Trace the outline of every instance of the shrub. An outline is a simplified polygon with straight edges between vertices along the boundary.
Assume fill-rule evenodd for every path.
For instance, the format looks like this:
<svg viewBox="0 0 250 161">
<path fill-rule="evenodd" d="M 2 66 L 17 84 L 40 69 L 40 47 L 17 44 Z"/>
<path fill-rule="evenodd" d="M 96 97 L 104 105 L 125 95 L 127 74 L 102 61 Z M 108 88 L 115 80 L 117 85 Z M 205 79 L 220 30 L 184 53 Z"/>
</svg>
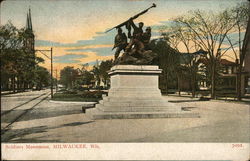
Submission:
<svg viewBox="0 0 250 161">
<path fill-rule="evenodd" d="M 107 92 L 99 91 L 86 91 L 82 93 L 81 96 L 85 98 L 102 98 L 102 94 L 105 94 Z"/>
<path fill-rule="evenodd" d="M 63 94 L 77 94 L 77 92 L 75 91 L 69 90 L 65 90 L 67 91 L 63 91 Z"/>
</svg>

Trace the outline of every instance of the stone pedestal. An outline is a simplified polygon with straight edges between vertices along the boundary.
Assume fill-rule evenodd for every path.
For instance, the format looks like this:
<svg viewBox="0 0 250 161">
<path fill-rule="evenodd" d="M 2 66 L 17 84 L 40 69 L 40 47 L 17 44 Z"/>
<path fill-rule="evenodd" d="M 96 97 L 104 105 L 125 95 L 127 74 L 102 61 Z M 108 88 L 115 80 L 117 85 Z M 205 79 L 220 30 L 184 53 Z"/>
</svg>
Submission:
<svg viewBox="0 0 250 161">
<path fill-rule="evenodd" d="M 104 119 L 125 118 L 123 119 L 132 118 L 158 118 L 181 117 L 198 117 L 198 114 L 193 113 L 181 110 L 181 107 L 167 101 L 167 99 L 162 97 L 160 91 L 158 87 L 158 76 L 163 71 L 157 67 L 159 66 L 139 65 L 117 65 L 113 67 L 109 73 L 111 77 L 111 87 L 108 93 L 108 96 L 104 96 L 102 100 L 97 104 L 95 108 L 87 110 L 87 115 L 89 115 L 94 119 Z"/>
</svg>

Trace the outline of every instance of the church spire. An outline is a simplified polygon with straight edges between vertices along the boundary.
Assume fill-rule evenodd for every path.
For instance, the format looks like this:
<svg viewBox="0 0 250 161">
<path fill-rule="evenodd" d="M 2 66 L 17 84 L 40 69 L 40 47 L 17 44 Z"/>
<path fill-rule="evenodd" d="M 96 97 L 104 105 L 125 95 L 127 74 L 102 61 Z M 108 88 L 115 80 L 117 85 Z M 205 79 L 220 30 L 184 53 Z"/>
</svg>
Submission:
<svg viewBox="0 0 250 161">
<path fill-rule="evenodd" d="M 31 12 L 31 9 L 29 7 L 29 21 L 30 27 L 29 27 L 31 31 L 33 30 L 32 27 Z"/>
<path fill-rule="evenodd" d="M 31 12 L 31 10 L 29 7 L 29 12 L 27 14 L 27 20 L 26 25 L 26 29 L 32 31 L 33 30 L 32 27 Z"/>
<path fill-rule="evenodd" d="M 31 10 L 30 7 L 27 13 L 26 31 L 26 37 L 24 42 L 23 43 L 25 44 L 23 44 L 27 51 L 33 53 L 34 55 L 34 52 L 35 36 L 33 32 L 32 26 L 31 15 Z"/>
<path fill-rule="evenodd" d="M 29 14 L 27 13 L 26 28 L 26 30 L 28 30 L 30 25 L 29 24 Z"/>
</svg>

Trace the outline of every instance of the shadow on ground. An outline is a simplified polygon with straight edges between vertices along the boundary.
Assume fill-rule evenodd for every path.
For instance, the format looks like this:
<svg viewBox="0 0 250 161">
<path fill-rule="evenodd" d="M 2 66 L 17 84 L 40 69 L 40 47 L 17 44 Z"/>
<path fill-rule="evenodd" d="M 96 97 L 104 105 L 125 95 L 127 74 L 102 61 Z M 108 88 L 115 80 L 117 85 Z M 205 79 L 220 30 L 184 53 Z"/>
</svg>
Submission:
<svg viewBox="0 0 250 161">
<path fill-rule="evenodd" d="M 87 121 L 85 122 L 72 122 L 74 123 L 63 124 L 59 126 L 47 127 L 49 126 L 39 126 L 30 128 L 18 129 L 13 129 L 15 130 L 10 129 L 5 131 L 1 131 L 1 142 L 21 143 L 33 143 L 52 142 L 59 142 L 59 140 L 47 140 L 43 138 L 49 138 L 49 135 L 46 135 L 42 137 L 35 137 L 27 139 L 22 138 L 25 137 L 27 135 L 41 133 L 46 133 L 48 130 L 53 129 L 65 127 L 74 126 L 79 126 L 84 124 L 88 124 L 93 122 L 95 121 Z"/>
<path fill-rule="evenodd" d="M 190 111 L 194 108 L 198 108 L 196 107 L 182 107 L 180 108 L 184 111 Z"/>
<path fill-rule="evenodd" d="M 195 99 L 181 100 L 169 100 L 169 102 L 176 103 L 189 102 L 195 102 L 206 101 L 210 101 L 210 99 L 208 98 L 198 98 L 200 99 Z"/>
<path fill-rule="evenodd" d="M 3 99 L 5 97 L 25 97 L 23 96 L 28 97 L 34 97 L 34 94 L 20 95 L 6 94 L 2 95 Z M 38 94 L 37 96 L 39 96 Z M 28 99 L 28 98 L 27 97 L 27 99 Z"/>
<path fill-rule="evenodd" d="M 139 138 L 135 140 L 131 140 L 128 142 L 182 142 L 190 143 L 192 142 L 196 142 L 200 143 L 204 142 L 225 143 L 231 143 L 235 142 L 248 143 L 249 141 L 249 137 L 250 137 L 248 129 L 249 129 L 249 125 L 245 122 L 241 120 L 234 120 L 230 121 L 220 121 L 213 124 L 208 125 L 204 125 L 196 127 L 177 130 L 170 132 L 164 132 L 157 134 L 156 135 L 143 138 Z"/>
<path fill-rule="evenodd" d="M 24 121 L 25 121 L 37 119 L 41 119 L 45 118 L 56 117 L 65 115 L 78 114 L 82 113 L 81 107 L 80 106 L 76 108 L 66 109 L 59 109 L 61 110 L 51 108 L 41 109 L 34 109 L 30 111 L 18 120 L 15 122 Z M 1 117 L 1 122 L 4 123 L 10 123 L 14 120 L 12 119 L 15 118 L 22 114 L 23 113 L 27 111 L 25 110 L 15 110 Z"/>
</svg>

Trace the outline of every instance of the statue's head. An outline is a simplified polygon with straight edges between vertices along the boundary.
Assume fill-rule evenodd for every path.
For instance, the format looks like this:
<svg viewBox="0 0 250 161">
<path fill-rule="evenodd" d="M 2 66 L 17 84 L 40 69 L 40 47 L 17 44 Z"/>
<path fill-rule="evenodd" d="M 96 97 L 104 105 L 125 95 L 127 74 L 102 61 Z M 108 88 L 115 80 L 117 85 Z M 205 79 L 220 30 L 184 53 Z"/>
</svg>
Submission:
<svg viewBox="0 0 250 161">
<path fill-rule="evenodd" d="M 151 33 L 151 27 L 147 27 L 146 30 L 147 33 Z"/>
<path fill-rule="evenodd" d="M 121 34 L 122 33 L 122 29 L 120 28 L 118 28 L 118 33 Z"/>
<path fill-rule="evenodd" d="M 145 23 L 141 22 L 139 24 L 139 28 L 142 28 L 144 24 Z"/>
</svg>

